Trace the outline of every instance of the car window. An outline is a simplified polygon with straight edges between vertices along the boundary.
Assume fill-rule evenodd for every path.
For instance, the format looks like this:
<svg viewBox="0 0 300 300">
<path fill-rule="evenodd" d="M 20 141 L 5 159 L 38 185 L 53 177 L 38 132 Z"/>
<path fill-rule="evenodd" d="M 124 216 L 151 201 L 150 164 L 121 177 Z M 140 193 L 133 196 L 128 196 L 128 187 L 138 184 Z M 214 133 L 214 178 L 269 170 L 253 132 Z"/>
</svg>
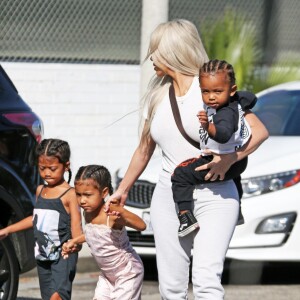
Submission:
<svg viewBox="0 0 300 300">
<path fill-rule="evenodd" d="M 277 136 L 287 135 L 290 136 L 300 136 L 300 91 L 289 91 L 281 90 L 279 91 L 272 92 L 259 97 L 257 103 L 253 109 L 253 111 L 260 119 L 264 124 L 268 130 L 270 135 Z"/>
</svg>

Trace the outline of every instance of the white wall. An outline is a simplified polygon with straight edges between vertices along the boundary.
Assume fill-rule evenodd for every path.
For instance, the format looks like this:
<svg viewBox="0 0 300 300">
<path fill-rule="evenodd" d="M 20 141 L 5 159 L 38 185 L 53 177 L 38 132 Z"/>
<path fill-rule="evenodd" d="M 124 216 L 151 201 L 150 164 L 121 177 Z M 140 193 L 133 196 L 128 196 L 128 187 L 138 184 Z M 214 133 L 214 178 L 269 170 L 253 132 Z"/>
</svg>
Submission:
<svg viewBox="0 0 300 300">
<path fill-rule="evenodd" d="M 45 138 L 59 138 L 69 141 L 72 153 L 71 162 L 74 180 L 75 173 L 81 165 L 96 163 L 106 166 L 111 172 L 113 177 L 115 171 L 121 166 L 127 166 L 138 141 L 138 112 L 129 115 L 108 128 L 104 128 L 128 113 L 138 109 L 140 82 L 140 66 L 118 65 L 63 64 L 19 63 L 2 63 L 3 67 L 13 81 L 21 96 L 43 120 L 45 132 Z"/>
</svg>

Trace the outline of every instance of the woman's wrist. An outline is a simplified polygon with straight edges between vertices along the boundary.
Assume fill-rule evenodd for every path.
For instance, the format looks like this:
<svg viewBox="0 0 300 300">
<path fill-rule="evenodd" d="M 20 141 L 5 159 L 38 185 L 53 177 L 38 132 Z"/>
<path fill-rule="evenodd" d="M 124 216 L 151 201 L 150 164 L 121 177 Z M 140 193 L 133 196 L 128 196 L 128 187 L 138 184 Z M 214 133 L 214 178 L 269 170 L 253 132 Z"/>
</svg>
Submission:
<svg viewBox="0 0 300 300">
<path fill-rule="evenodd" d="M 117 189 L 117 193 L 121 195 L 127 195 L 128 193 L 128 189 L 126 188 L 120 187 Z"/>
<path fill-rule="evenodd" d="M 237 152 L 232 152 L 234 153 L 230 153 L 222 155 L 221 154 L 221 159 L 225 159 L 227 164 L 230 166 L 237 162 L 237 161 L 241 159 L 240 157 L 239 159 Z"/>
<path fill-rule="evenodd" d="M 236 158 L 235 162 L 239 161 L 247 157 L 248 155 L 248 153 L 246 149 L 240 149 L 235 152 Z"/>
</svg>

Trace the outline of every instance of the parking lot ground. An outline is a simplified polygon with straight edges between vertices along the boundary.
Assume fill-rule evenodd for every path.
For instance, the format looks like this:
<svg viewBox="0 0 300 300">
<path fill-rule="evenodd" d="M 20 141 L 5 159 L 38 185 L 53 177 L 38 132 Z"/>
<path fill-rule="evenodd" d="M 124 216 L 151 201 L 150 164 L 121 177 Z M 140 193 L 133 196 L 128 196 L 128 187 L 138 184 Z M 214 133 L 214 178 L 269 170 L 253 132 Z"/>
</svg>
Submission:
<svg viewBox="0 0 300 300">
<path fill-rule="evenodd" d="M 300 264 L 293 263 L 286 266 L 281 264 L 266 270 L 267 280 L 264 280 L 264 284 L 260 285 L 237 285 L 229 284 L 229 281 L 224 281 L 224 286 L 226 295 L 224 300 L 296 300 L 300 299 Z M 92 299 L 99 273 L 98 268 L 92 257 L 81 257 L 78 262 L 76 275 L 73 286 L 72 300 L 87 300 Z M 156 264 L 155 260 L 151 259 L 144 259 L 145 271 L 145 279 L 143 285 L 142 296 L 142 300 L 159 300 L 160 298 L 157 279 Z M 36 269 L 21 275 L 17 300 L 41 300 L 38 279 Z M 189 290 L 189 299 L 193 299 L 191 284 Z M 253 272 L 248 269 L 245 274 L 241 271 L 240 276 Z"/>
<path fill-rule="evenodd" d="M 224 285 L 226 293 L 226 300 L 283 300 L 292 300 L 299 299 L 300 291 L 300 285 Z M 74 280 L 72 300 L 85 300 L 92 299 L 94 290 L 98 277 L 98 272 L 87 272 L 85 273 L 77 273 L 75 280 Z M 20 279 L 18 295 L 17 300 L 41 300 L 40 296 L 38 278 L 35 276 L 27 276 L 24 274 Z M 159 300 L 160 298 L 158 288 L 158 281 L 144 281 L 142 297 L 142 300 Z M 190 285 L 189 294 L 189 299 L 193 299 L 191 287 Z"/>
</svg>

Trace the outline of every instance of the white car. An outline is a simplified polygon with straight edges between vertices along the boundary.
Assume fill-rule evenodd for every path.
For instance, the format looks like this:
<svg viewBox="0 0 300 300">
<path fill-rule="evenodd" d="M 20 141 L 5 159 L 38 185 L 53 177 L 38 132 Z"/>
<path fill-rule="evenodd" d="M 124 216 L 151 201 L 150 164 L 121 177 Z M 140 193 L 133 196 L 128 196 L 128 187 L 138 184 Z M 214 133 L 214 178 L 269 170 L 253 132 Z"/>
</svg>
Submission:
<svg viewBox="0 0 300 300">
<path fill-rule="evenodd" d="M 269 131 L 270 137 L 253 153 L 249 157 L 248 167 L 242 175 L 242 181 L 244 193 L 242 200 L 242 209 L 246 224 L 237 226 L 227 254 L 228 259 L 247 261 L 276 261 L 281 262 L 300 261 L 300 139 L 300 81 L 275 86 L 257 94 L 258 100 L 253 112 L 260 118 Z M 146 232 L 128 231 L 129 237 L 137 252 L 142 256 L 155 255 L 155 246 L 149 216 L 149 208 L 154 187 L 157 181 L 160 168 L 160 158 L 153 158 L 145 171 L 130 191 L 127 204 L 133 212 L 144 218 L 148 225 Z M 125 170 L 121 168 L 117 173 L 116 179 L 117 183 L 121 180 Z"/>
</svg>

